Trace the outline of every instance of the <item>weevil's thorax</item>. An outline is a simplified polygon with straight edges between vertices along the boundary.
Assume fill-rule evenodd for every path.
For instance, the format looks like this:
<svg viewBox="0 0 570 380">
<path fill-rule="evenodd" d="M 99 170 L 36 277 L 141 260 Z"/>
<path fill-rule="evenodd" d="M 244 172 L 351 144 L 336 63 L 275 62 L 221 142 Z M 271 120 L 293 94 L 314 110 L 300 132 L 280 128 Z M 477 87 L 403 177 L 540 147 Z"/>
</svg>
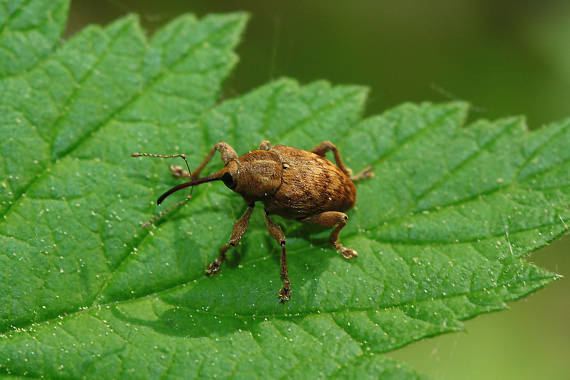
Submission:
<svg viewBox="0 0 570 380">
<path fill-rule="evenodd" d="M 236 162 L 238 166 L 237 185 L 233 190 L 242 195 L 247 201 L 262 201 L 272 197 L 277 191 L 281 185 L 282 181 L 283 167 L 280 157 L 275 152 L 264 150 L 255 150 L 245 154 L 238 158 Z"/>
</svg>

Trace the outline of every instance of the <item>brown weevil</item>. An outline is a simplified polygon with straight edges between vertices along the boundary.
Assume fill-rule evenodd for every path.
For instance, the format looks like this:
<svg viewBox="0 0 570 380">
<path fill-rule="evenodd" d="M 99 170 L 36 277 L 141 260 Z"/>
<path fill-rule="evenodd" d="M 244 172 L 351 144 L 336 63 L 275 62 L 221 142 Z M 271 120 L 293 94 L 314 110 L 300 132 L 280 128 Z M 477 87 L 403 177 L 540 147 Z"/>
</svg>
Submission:
<svg viewBox="0 0 570 380">
<path fill-rule="evenodd" d="M 258 150 L 251 151 L 239 157 L 231 146 L 224 142 L 217 143 L 197 169 L 191 174 L 187 163 L 188 172 L 179 166 L 170 166 L 173 176 L 190 178 L 190 181 L 176 186 L 161 195 L 157 201 L 158 205 L 171 194 L 181 189 L 212 181 L 221 180 L 229 188 L 243 197 L 248 207 L 235 224 L 228 243 L 220 248 L 218 257 L 208 265 L 206 272 L 208 276 L 217 274 L 226 258 L 226 250 L 237 245 L 245 232 L 256 201 L 263 202 L 265 221 L 269 232 L 281 247 L 281 275 L 283 286 L 278 294 L 281 302 L 289 301 L 291 289 L 286 259 L 286 238 L 281 228 L 270 219 L 270 215 L 274 214 L 301 222 L 314 224 L 334 228 L 329 239 L 332 246 L 348 260 L 357 256 L 356 251 L 341 245 L 339 241 L 339 233 L 346 224 L 349 217 L 343 212 L 349 209 L 356 203 L 356 189 L 354 184 L 357 180 L 373 176 L 370 166 L 355 176 L 343 163 L 337 148 L 329 141 L 322 142 L 309 151 L 282 145 L 271 146 L 269 141 L 263 141 Z M 216 173 L 200 178 L 199 174 L 213 157 L 215 151 L 220 151 L 225 167 Z M 133 157 L 145 156 L 166 158 L 181 157 L 186 161 L 185 156 L 181 154 L 167 156 L 142 153 L 133 153 Z M 329 150 L 333 151 L 336 165 L 324 157 Z M 190 196 L 178 203 L 176 207 L 190 198 Z M 153 222 L 156 218 L 148 222 L 145 226 Z M 158 215 L 163 216 L 168 210 Z"/>
</svg>

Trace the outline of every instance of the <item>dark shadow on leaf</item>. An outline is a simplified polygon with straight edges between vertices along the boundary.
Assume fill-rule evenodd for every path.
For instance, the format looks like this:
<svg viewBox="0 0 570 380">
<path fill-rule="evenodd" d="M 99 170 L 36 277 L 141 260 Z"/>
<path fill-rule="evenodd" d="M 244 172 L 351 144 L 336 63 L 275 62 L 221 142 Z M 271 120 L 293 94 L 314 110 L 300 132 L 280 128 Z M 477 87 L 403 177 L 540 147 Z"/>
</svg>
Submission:
<svg viewBox="0 0 570 380">
<path fill-rule="evenodd" d="M 209 278 L 205 276 L 197 281 L 176 292 L 161 296 L 160 300 L 172 306 L 166 310 L 157 313 L 157 317 L 148 320 L 130 316 L 120 310 L 120 306 L 113 309 L 113 314 L 118 318 L 130 324 L 149 327 L 161 334 L 185 337 L 209 337 L 224 336 L 240 330 L 251 331 L 258 324 L 266 320 L 276 319 L 289 320 L 303 318 L 298 316 L 316 308 L 314 301 L 314 283 L 329 266 L 330 259 L 336 256 L 332 250 L 330 255 L 315 253 L 291 255 L 288 260 L 289 272 L 292 284 L 292 299 L 284 305 L 280 303 L 277 294 L 282 285 L 280 277 L 279 259 L 280 251 L 274 240 L 268 237 L 264 255 L 255 259 L 250 258 L 244 262 L 239 261 L 243 252 L 251 252 L 253 242 L 244 244 L 243 250 L 237 249 L 218 275 Z"/>
<path fill-rule="evenodd" d="M 277 315 L 270 318 L 251 316 L 234 316 L 218 315 L 213 312 L 193 309 L 181 306 L 175 306 L 159 314 L 157 319 L 147 320 L 135 317 L 128 316 L 116 307 L 112 308 L 112 313 L 116 318 L 132 325 L 147 327 L 152 329 L 156 332 L 164 335 L 191 338 L 196 338 L 207 337 L 211 338 L 222 337 L 235 333 L 237 331 L 250 331 L 253 333 L 257 330 L 257 326 L 264 321 L 276 319 L 298 323 L 303 320 L 306 316 L 293 316 Z"/>
<path fill-rule="evenodd" d="M 220 318 L 213 314 L 200 312 L 184 307 L 179 306 L 170 308 L 159 315 L 157 319 L 153 320 L 146 320 L 128 316 L 116 307 L 112 310 L 113 315 L 117 318 L 133 325 L 148 327 L 161 334 L 166 335 L 184 337 L 209 337 L 224 336 L 232 333 L 240 329 L 247 329 L 252 327 L 252 323 L 247 323 L 244 319 L 236 318 Z"/>
<path fill-rule="evenodd" d="M 326 248 L 331 249 L 331 252 L 335 252 L 332 248 L 329 242 L 329 236 L 333 229 L 322 226 L 313 224 L 298 223 L 295 225 L 291 225 L 287 232 L 287 237 L 291 238 L 295 238 L 304 239 L 315 247 L 315 249 L 322 248 Z M 342 232 L 340 237 L 342 240 Z"/>
<path fill-rule="evenodd" d="M 129 323 L 149 327 L 161 334 L 188 337 L 222 336 L 233 333 L 237 330 L 252 330 L 260 321 L 275 319 L 289 320 L 303 318 L 298 315 L 310 314 L 321 307 L 321 302 L 326 295 L 326 289 L 320 287 L 319 278 L 330 266 L 330 260 L 338 256 L 328 241 L 331 229 L 316 225 L 306 224 L 275 217 L 275 222 L 282 226 L 288 240 L 288 259 L 289 275 L 292 285 L 292 299 L 284 305 L 280 303 L 277 294 L 282 286 L 280 275 L 280 248 L 267 230 L 259 209 L 252 216 L 249 229 L 239 245 L 228 252 L 228 257 L 219 274 L 209 278 L 204 275 L 180 289 L 161 296 L 159 300 L 173 307 L 160 310 L 155 318 L 146 320 L 126 314 L 118 307 L 113 310 L 114 316 Z M 212 260 L 217 256 L 218 248 L 225 244 L 231 231 L 218 231 L 214 229 L 215 233 L 209 236 L 217 239 L 212 242 L 208 260 Z M 199 266 L 201 272 L 204 268 L 203 257 L 182 255 L 183 259 L 176 264 L 188 268 Z M 176 246 L 182 251 L 190 249 L 192 245 L 184 229 L 176 231 Z M 347 266 L 353 263 L 343 262 Z"/>
</svg>

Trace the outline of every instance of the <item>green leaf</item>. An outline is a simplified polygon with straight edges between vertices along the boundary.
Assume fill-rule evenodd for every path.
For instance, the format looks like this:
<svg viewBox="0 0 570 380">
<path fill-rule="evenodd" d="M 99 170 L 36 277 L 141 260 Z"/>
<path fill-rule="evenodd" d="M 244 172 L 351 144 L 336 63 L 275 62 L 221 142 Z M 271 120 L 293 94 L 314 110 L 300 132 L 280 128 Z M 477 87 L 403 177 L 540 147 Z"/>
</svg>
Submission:
<svg viewBox="0 0 570 380">
<path fill-rule="evenodd" d="M 361 121 L 367 90 L 357 86 L 332 86 L 322 80 L 302 87 L 290 79 L 277 80 L 238 98 L 216 105 L 222 83 L 238 60 L 233 52 L 247 18 L 242 14 L 176 18 L 147 41 L 135 17 L 126 17 L 104 28 L 92 26 L 55 48 L 68 2 L 5 2 L 0 43 L 16 52 L 34 52 L 35 62 L 23 64 L 0 59 L 0 306 L 0 373 L 19 376 L 72 377 L 323 377 L 418 378 L 412 368 L 380 355 L 416 340 L 463 328 L 462 321 L 483 313 L 504 309 L 507 303 L 549 284 L 557 276 L 527 262 L 524 257 L 568 230 L 570 118 L 529 134 L 521 117 L 464 126 L 468 108 L 464 103 L 404 105 Z M 340 236 L 345 245 L 358 250 L 359 258 L 348 262 L 326 245 L 329 232 L 276 217 L 286 231 L 293 299 L 285 305 L 279 304 L 279 250 L 265 228 L 260 210 L 254 211 L 248 232 L 217 277 L 205 278 L 204 269 L 225 242 L 244 207 L 243 199 L 217 183 L 196 188 L 191 202 L 159 221 L 156 228 L 142 231 L 141 224 L 156 214 L 155 197 L 178 182 L 169 176 L 168 161 L 129 159 L 130 152 L 185 153 L 195 167 L 217 141 L 228 141 L 240 154 L 255 148 L 262 139 L 307 149 L 326 139 L 335 142 L 347 164 L 356 171 L 373 164 L 375 177 L 358 183 L 358 202 Z M 206 171 L 222 167 L 218 159 Z"/>
<path fill-rule="evenodd" d="M 69 6 L 69 2 L 65 0 L 54 0 L 50 1 L 36 0 L 11 0 L 0 3 L 0 77 L 15 75 L 30 71 L 35 67 L 42 63 L 44 59 L 52 53 L 62 34 L 65 20 Z"/>
</svg>

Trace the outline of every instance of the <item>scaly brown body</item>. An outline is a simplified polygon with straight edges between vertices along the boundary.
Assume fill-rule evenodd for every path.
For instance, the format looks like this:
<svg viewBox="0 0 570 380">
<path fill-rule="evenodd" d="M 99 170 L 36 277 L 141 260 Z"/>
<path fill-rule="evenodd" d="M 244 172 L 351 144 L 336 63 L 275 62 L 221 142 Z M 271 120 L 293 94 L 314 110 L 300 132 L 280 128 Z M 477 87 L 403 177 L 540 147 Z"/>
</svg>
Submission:
<svg viewBox="0 0 570 380">
<path fill-rule="evenodd" d="M 278 295 L 283 303 L 290 298 L 290 283 L 286 261 L 286 239 L 282 229 L 268 217 L 273 214 L 307 223 L 311 223 L 334 228 L 329 239 L 332 246 L 348 259 L 358 256 L 355 250 L 340 245 L 339 232 L 347 224 L 348 216 L 343 213 L 356 203 L 356 189 L 353 182 L 373 175 L 368 167 L 360 174 L 353 177 L 351 171 L 344 166 L 337 149 L 330 141 L 324 141 L 308 151 L 281 145 L 271 146 L 268 141 L 263 141 L 258 150 L 251 151 L 239 157 L 231 146 L 223 142 L 216 144 L 202 163 L 192 175 L 178 166 L 171 166 L 174 177 L 190 177 L 192 181 L 176 186 L 165 193 L 157 200 L 159 204 L 170 194 L 183 188 L 221 179 L 231 190 L 241 194 L 249 208 L 235 224 L 229 242 L 220 248 L 218 257 L 207 267 L 206 274 L 211 275 L 218 273 L 221 265 L 226 260 L 226 250 L 238 244 L 245 232 L 256 201 L 262 201 L 265 209 L 265 219 L 269 232 L 281 247 L 281 276 L 284 284 Z M 202 170 L 214 155 L 215 151 L 220 151 L 225 167 L 218 172 L 196 180 Z M 171 157 L 181 157 L 185 159 L 184 155 L 165 156 L 142 153 L 136 153 L 132 156 Z M 329 150 L 333 151 L 335 157 L 336 165 L 324 157 Z"/>
<path fill-rule="evenodd" d="M 281 186 L 273 196 L 263 201 L 267 214 L 276 214 L 286 218 L 300 220 L 327 211 L 346 211 L 356 203 L 356 189 L 351 179 L 337 166 L 327 159 L 311 152 L 281 145 L 276 145 L 271 149 L 278 154 L 283 166 Z"/>
</svg>

